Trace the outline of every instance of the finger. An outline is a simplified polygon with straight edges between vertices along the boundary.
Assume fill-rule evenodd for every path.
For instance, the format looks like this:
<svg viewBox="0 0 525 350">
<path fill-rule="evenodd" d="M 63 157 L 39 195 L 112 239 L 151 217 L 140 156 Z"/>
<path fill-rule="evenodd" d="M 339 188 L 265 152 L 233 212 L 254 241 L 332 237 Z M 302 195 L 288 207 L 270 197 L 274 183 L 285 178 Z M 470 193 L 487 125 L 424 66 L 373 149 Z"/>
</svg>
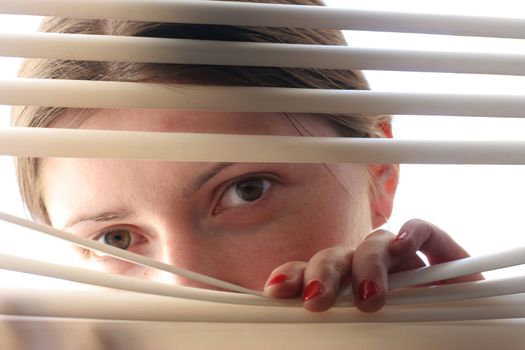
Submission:
<svg viewBox="0 0 525 350">
<path fill-rule="evenodd" d="M 281 265 L 272 271 L 265 285 L 264 292 L 266 296 L 277 298 L 289 298 L 299 296 L 303 288 L 303 279 L 304 271 L 308 263 L 296 261 L 297 262 L 289 262 Z"/>
<path fill-rule="evenodd" d="M 415 254 L 417 251 L 421 251 L 428 259 L 431 265 L 454 260 L 465 258 L 470 256 L 453 238 L 444 231 L 431 223 L 418 219 L 413 219 L 404 224 L 400 230 L 400 233 L 390 246 L 391 255 L 402 258 Z M 447 283 L 452 283 L 481 280 L 485 278 L 480 274 L 471 275 L 440 282 Z"/>
<path fill-rule="evenodd" d="M 419 251 L 423 252 L 428 258 L 430 264 L 435 264 L 447 261 L 456 260 L 470 256 L 461 246 L 454 241 L 450 235 L 436 226 L 423 220 L 417 219 L 413 219 L 404 224 L 400 229 L 400 233 L 392 243 L 390 248 L 393 255 L 398 256 L 407 256 L 412 255 Z"/>
<path fill-rule="evenodd" d="M 398 259 L 393 257 L 390 253 L 389 246 L 394 237 L 392 233 L 382 230 L 377 230 L 369 235 L 358 247 L 354 253 L 352 268 L 352 282 L 356 306 L 362 311 L 373 312 L 378 310 L 385 305 L 388 282 L 387 276 L 389 269 L 398 262 Z"/>
<path fill-rule="evenodd" d="M 352 251 L 344 246 L 338 246 L 323 250 L 314 255 L 309 261 L 304 273 L 303 302 L 303 307 L 310 311 L 318 312 L 327 310 L 333 306 L 342 283 L 347 281 L 351 272 L 352 260 Z"/>
<path fill-rule="evenodd" d="M 404 259 L 392 268 L 389 270 L 389 274 L 415 269 L 427 266 L 427 265 L 418 255 L 414 255 Z M 413 287 L 424 287 L 433 286 L 441 284 L 439 281 L 433 281 L 435 282 L 423 283 L 414 285 Z"/>
<path fill-rule="evenodd" d="M 394 273 L 403 271 L 410 270 L 426 266 L 426 263 L 416 254 L 414 254 L 414 255 L 406 257 L 388 271 L 390 275 L 390 273 Z"/>
</svg>

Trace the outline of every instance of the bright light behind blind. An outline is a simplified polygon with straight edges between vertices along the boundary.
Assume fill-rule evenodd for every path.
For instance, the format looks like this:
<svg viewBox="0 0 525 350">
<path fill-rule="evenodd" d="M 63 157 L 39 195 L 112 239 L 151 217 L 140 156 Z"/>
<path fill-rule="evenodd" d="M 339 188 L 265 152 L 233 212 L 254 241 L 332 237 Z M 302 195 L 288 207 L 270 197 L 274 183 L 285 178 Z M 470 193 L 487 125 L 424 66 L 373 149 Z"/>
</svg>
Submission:
<svg viewBox="0 0 525 350">
<path fill-rule="evenodd" d="M 449 232 L 474 255 L 480 255 L 525 244 L 525 236 L 521 232 L 521 198 L 525 198 L 525 187 L 520 184 L 525 175 L 525 166 L 402 165 L 401 178 L 394 213 L 389 224 L 391 230 L 395 232 L 408 219 L 418 217 L 434 222 Z M 525 120 L 521 118 L 493 118 L 425 116 L 396 116 L 394 122 L 394 137 L 404 139 L 512 139 L 523 140 L 525 133 Z M 365 71 L 373 90 L 392 91 L 499 93 L 525 93 L 525 78 L 485 75 L 392 72 Z M 372 47 L 427 50 L 461 50 L 483 52 L 504 52 L 525 53 L 524 40 L 453 37 L 430 35 L 348 31 L 347 36 L 350 45 L 356 47 Z M 477 1 L 370 1 L 354 2 L 333 0 L 326 2 L 332 6 L 347 7 L 359 9 L 500 16 L 520 16 L 520 1 L 481 2 Z M 59 243 L 0 223 L 0 251 L 57 261 L 56 249 L 60 249 Z M 23 216 L 23 211 L 18 198 L 10 159 L 0 156 L 0 210 Z M 37 25 L 35 18 L 19 16 L 0 16 L 0 31 L 5 32 L 33 31 Z M 0 73 L 2 78 L 14 76 L 19 60 L 0 58 Z M 9 107 L 2 106 L 0 110 L 0 126 L 7 126 Z M 28 276 L 20 276 L 12 284 L 18 284 L 28 280 Z M 493 276 L 501 275 L 495 272 L 486 275 Z M 520 268 L 522 275 L 525 270 Z"/>
<path fill-rule="evenodd" d="M 57 256 L 55 249 L 62 246 L 60 242 L 55 242 L 41 235 L 1 222 L 0 227 L 0 252 L 50 260 Z M 0 157 L 0 210 L 22 217 L 26 216 L 18 193 L 13 166 L 13 160 L 8 157 Z M 60 281 L 1 270 L 0 275 L 3 281 L 3 286 L 32 286 L 36 284 L 44 288 L 60 288 L 66 284 Z M 38 26 L 40 18 L 32 16 L 16 16 L 0 15 L 0 32 L 4 33 L 27 32 L 34 32 Z M 15 78 L 20 59 L 0 57 L 0 78 Z M 0 106 L 0 127 L 5 127 L 9 125 L 10 106 Z M 64 249 L 67 255 L 68 249 Z"/>
<path fill-rule="evenodd" d="M 525 239 L 521 227 L 523 214 L 521 200 L 525 195 L 525 186 L 521 185 L 525 174 L 525 166 L 415 165 L 403 165 L 401 169 L 400 184 L 390 225 L 394 232 L 408 219 L 417 217 L 432 221 L 446 230 L 473 255 L 480 255 L 517 246 L 525 246 Z M 396 116 L 394 122 L 394 137 L 402 139 L 424 139 L 523 140 L 525 136 L 525 119 L 427 116 Z M 390 91 L 471 93 L 496 93 L 525 94 L 525 77 L 513 76 L 366 71 L 366 75 L 373 90 Z M 363 32 L 346 32 L 350 46 L 362 47 L 452 51 L 525 53 L 525 44 L 524 40 L 395 33 Z M 327 3 L 336 6 L 348 6 L 358 9 L 410 12 L 512 17 L 525 17 L 522 1 L 379 1 L 348 2 L 343 0 L 334 0 Z M 489 278 L 525 272 L 525 267 L 486 273 Z"/>
</svg>

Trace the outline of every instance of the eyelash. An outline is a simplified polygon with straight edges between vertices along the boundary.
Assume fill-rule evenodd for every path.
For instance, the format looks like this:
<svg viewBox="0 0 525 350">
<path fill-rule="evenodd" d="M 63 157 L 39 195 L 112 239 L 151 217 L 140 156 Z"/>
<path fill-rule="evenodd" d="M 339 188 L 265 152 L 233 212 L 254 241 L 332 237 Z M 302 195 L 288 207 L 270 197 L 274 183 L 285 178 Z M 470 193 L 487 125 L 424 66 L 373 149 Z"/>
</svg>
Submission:
<svg viewBox="0 0 525 350">
<path fill-rule="evenodd" d="M 91 239 L 96 241 L 100 241 L 107 234 L 121 230 L 129 231 L 131 235 L 131 242 L 129 246 L 130 248 L 137 244 L 141 244 L 145 240 L 144 236 L 136 232 L 138 230 L 128 226 L 114 226 L 112 227 L 106 228 L 93 235 Z M 120 259 L 105 255 L 104 253 L 100 253 L 93 250 L 86 249 L 82 249 L 81 254 L 82 259 L 87 259 L 94 258 L 100 260 L 116 261 L 120 262 Z M 137 238 L 137 236 L 142 236 L 141 238 Z"/>
<path fill-rule="evenodd" d="M 278 181 L 272 174 L 247 174 L 229 181 L 222 186 L 219 186 L 220 195 L 214 207 L 213 215 L 216 215 L 226 211 L 240 209 L 240 207 L 254 206 L 258 204 L 268 196 L 268 192 L 272 190 L 272 189 Z M 266 185 L 261 197 L 251 202 L 237 206 L 220 208 L 220 205 L 228 191 L 241 183 L 254 179 L 269 183 L 267 188 Z M 104 235 L 121 230 L 128 230 L 132 236 L 130 245 L 128 249 L 140 243 L 145 240 L 144 236 L 137 232 L 136 228 L 125 226 L 116 226 L 105 228 L 97 233 L 93 234 L 92 239 L 98 241 L 103 240 Z M 81 256 L 84 259 L 96 259 L 105 263 L 103 264 L 123 262 L 118 259 L 87 249 L 82 249 Z M 142 236 L 142 238 L 137 238 L 137 236 Z"/>
<path fill-rule="evenodd" d="M 228 182 L 223 186 L 221 186 L 220 195 L 217 201 L 213 211 L 213 215 L 216 215 L 228 210 L 241 209 L 238 207 L 245 207 L 251 205 L 255 205 L 268 196 L 268 192 L 272 190 L 272 189 L 278 181 L 274 178 L 276 177 L 266 174 L 248 174 L 232 180 Z M 252 202 L 247 202 L 246 204 L 229 207 L 220 207 L 220 205 L 224 199 L 229 190 L 240 184 L 251 180 L 261 180 L 265 182 L 269 183 L 268 187 L 265 186 L 264 191 L 260 197 Z"/>
</svg>

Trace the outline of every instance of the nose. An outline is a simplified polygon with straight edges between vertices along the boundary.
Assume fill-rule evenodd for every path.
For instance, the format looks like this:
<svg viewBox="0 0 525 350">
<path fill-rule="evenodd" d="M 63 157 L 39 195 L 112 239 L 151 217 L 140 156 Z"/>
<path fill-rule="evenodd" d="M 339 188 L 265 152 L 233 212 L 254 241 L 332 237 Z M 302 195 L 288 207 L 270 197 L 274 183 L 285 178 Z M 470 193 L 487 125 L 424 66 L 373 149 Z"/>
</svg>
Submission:
<svg viewBox="0 0 525 350">
<path fill-rule="evenodd" d="M 177 229 L 173 225 L 159 236 L 159 240 L 156 244 L 160 252 L 159 260 L 166 264 L 189 271 L 195 272 L 218 279 L 230 281 L 234 280 L 231 269 L 226 269 L 222 263 L 224 259 L 223 252 L 214 240 L 190 227 L 186 227 Z M 168 273 L 159 273 L 159 279 L 166 283 L 173 283 L 178 285 L 210 289 L 218 289 L 207 284 L 202 283 L 183 276 L 176 275 Z"/>
<path fill-rule="evenodd" d="M 170 215 L 151 215 L 155 233 L 152 244 L 155 250 L 155 258 L 167 264 L 248 288 L 259 290 L 263 287 L 267 277 L 276 264 L 278 254 L 276 250 L 275 255 L 267 254 L 268 249 L 262 249 L 261 245 L 266 241 L 264 237 L 254 242 L 253 238 L 247 235 L 241 236 L 224 231 L 214 223 L 210 223 L 198 216 L 196 217 L 181 207 L 181 211 L 172 210 Z M 162 273 L 162 282 L 194 287 L 212 289 L 218 289 L 203 283 L 197 282 L 183 276 L 176 276 Z"/>
</svg>

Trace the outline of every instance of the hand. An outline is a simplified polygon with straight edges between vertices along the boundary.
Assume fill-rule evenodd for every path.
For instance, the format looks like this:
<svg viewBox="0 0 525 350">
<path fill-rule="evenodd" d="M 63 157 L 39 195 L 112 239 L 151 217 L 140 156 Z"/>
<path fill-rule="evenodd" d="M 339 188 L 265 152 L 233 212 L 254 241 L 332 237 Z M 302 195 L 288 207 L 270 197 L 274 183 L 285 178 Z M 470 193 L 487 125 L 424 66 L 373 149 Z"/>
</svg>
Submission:
<svg viewBox="0 0 525 350">
<path fill-rule="evenodd" d="M 277 267 L 271 274 L 266 284 L 265 295 L 278 298 L 288 298 L 302 295 L 304 309 L 317 312 L 324 311 L 333 306 L 340 287 L 351 280 L 357 308 L 366 312 L 375 312 L 385 305 L 388 281 L 387 274 L 426 266 L 416 253 L 420 251 L 425 255 L 431 265 L 444 262 L 469 257 L 468 253 L 451 238 L 447 233 L 435 226 L 422 220 L 415 219 L 409 221 L 402 226 L 397 236 L 384 230 L 378 230 L 368 235 L 354 251 L 345 246 L 337 246 L 322 250 L 314 255 L 309 262 L 290 262 Z M 472 281 L 484 279 L 481 273 L 439 282 L 440 284 Z"/>
</svg>

